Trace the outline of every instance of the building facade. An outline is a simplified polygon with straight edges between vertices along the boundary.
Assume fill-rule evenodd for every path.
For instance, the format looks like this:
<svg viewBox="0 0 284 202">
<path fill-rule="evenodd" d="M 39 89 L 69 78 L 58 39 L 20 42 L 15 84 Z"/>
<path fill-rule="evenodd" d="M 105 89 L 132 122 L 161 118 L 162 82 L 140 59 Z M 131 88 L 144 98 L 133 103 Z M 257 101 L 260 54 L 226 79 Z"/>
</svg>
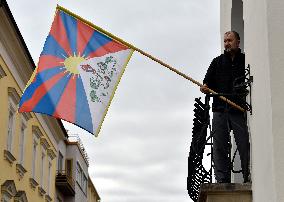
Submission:
<svg viewBox="0 0 284 202">
<path fill-rule="evenodd" d="M 1 0 L 0 15 L 0 73 L 1 71 L 0 84 L 1 93 L 0 102 L 0 134 L 0 156 L 1 154 L 0 162 L 1 170 L 0 174 L 1 194 L 1 201 L 52 201 L 55 191 L 55 183 L 56 163 L 56 155 L 57 151 L 56 146 L 58 140 L 65 138 L 66 133 L 61 123 L 54 119 L 32 113 L 18 113 L 18 107 L 19 101 L 26 83 L 33 70 L 34 64 L 21 36 L 6 2 Z"/>
<path fill-rule="evenodd" d="M 87 201 L 90 202 L 99 202 L 101 201 L 100 196 L 99 196 L 97 191 L 93 183 L 90 179 L 89 177 L 88 184 L 88 192 Z"/>
<path fill-rule="evenodd" d="M 87 201 L 88 189 L 88 162 L 82 146 L 78 141 L 72 142 L 68 141 L 68 135 L 61 122 L 54 118 L 40 114 L 30 113 L 18 113 L 18 107 L 19 101 L 26 84 L 33 72 L 35 65 L 18 28 L 6 1 L 0 0 L 0 87 L 1 91 L 0 102 L 0 171 L 0 182 L 1 188 L 0 197 L 2 202 L 8 202 L 12 201 L 23 202 L 27 201 L 34 202 L 64 201 L 69 202 L 76 202 Z M 77 168 L 81 168 L 81 175 L 77 174 Z M 63 190 L 60 180 L 63 175 L 63 182 Z"/>
<path fill-rule="evenodd" d="M 68 139 L 64 140 L 59 143 L 58 152 L 58 159 L 56 179 L 55 183 L 56 187 L 56 200 L 59 202 L 72 202 L 87 201 L 90 197 L 90 202 L 99 202 L 100 198 L 97 192 L 92 190 L 96 190 L 91 180 L 88 175 L 89 158 L 88 157 L 84 147 L 78 135 L 69 135 Z M 93 189 L 89 189 L 89 186 L 93 187 Z"/>
<path fill-rule="evenodd" d="M 279 202 L 284 201 L 284 194 L 283 190 L 284 184 L 284 161 L 283 156 L 284 152 L 283 148 L 284 140 L 283 131 L 284 133 L 284 111 L 283 100 L 284 96 L 282 92 L 284 85 L 284 53 L 283 49 L 284 45 L 284 2 L 276 0 L 252 0 L 248 1 L 236 0 L 221 0 L 221 20 L 220 18 L 221 25 L 220 30 L 222 36 L 225 31 L 233 29 L 239 32 L 244 42 L 242 46 L 246 55 L 246 64 L 250 65 L 253 78 L 252 91 L 252 115 L 248 116 L 251 135 L 251 156 L 252 180 L 253 200 L 259 202 Z"/>
</svg>

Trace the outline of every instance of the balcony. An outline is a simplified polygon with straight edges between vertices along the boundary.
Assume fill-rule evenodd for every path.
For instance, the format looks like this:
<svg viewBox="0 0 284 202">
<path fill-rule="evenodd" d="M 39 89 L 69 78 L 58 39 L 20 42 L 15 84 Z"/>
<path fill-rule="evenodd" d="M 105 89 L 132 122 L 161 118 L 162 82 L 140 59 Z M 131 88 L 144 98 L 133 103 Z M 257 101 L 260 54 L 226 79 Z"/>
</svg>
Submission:
<svg viewBox="0 0 284 202">
<path fill-rule="evenodd" d="M 240 202 L 238 201 L 247 202 L 252 202 L 252 194 L 251 183 L 245 183 L 241 184 L 237 183 L 206 183 L 201 185 L 200 193 L 198 202 L 208 202 L 206 201 L 215 202 L 228 202 L 226 201 L 235 202 Z"/>
<path fill-rule="evenodd" d="M 72 179 L 72 175 L 64 170 L 60 170 L 62 171 L 57 171 L 56 179 L 55 183 L 57 188 L 59 189 L 61 193 L 67 196 L 75 196 L 75 182 L 73 178 Z"/>
</svg>

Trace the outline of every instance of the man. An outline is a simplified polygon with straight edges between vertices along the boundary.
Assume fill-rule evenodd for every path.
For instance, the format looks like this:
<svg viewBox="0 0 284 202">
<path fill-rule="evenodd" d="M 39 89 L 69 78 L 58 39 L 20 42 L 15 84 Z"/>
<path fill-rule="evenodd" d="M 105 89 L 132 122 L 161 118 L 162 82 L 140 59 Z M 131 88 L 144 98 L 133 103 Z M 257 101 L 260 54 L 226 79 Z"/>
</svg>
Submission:
<svg viewBox="0 0 284 202">
<path fill-rule="evenodd" d="M 212 126 L 213 140 L 213 157 L 215 176 L 218 183 L 231 183 L 231 161 L 229 153 L 230 153 L 230 131 L 233 130 L 234 136 L 241 159 L 241 164 L 244 182 L 249 182 L 249 153 L 250 148 L 249 141 L 249 137 L 245 113 L 230 106 L 218 97 L 214 97 L 212 106 L 213 116 Z M 245 89 L 238 89 L 234 87 L 237 83 L 245 81 L 245 55 L 241 51 L 239 47 L 240 42 L 240 38 L 238 33 L 234 31 L 229 31 L 224 34 L 224 53 L 213 59 L 208 69 L 203 82 L 204 86 L 200 87 L 200 91 L 208 95 L 209 92 L 208 87 L 218 93 L 223 95 L 240 106 L 244 106 L 244 100 L 245 96 L 242 95 Z"/>
</svg>

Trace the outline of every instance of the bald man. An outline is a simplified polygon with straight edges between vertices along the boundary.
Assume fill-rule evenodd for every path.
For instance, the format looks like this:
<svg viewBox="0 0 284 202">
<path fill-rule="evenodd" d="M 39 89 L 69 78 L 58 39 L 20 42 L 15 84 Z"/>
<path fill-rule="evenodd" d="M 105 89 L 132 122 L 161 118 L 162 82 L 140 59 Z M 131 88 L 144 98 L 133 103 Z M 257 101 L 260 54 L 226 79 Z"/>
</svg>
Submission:
<svg viewBox="0 0 284 202">
<path fill-rule="evenodd" d="M 249 137 L 246 117 L 246 113 L 242 112 L 237 109 L 233 108 L 217 97 L 214 97 L 212 106 L 213 116 L 212 126 L 213 144 L 213 157 L 215 176 L 218 183 L 231 183 L 231 168 L 232 170 L 230 155 L 230 131 L 233 130 L 234 136 L 241 159 L 241 164 L 244 182 L 249 182 L 249 158 L 250 150 Z M 245 101 L 244 89 L 237 89 L 233 86 L 239 82 L 244 82 L 245 70 L 245 55 L 241 51 L 239 47 L 240 42 L 240 38 L 238 33 L 234 31 L 229 31 L 224 34 L 224 53 L 213 59 L 204 78 L 202 87 L 200 87 L 200 91 L 206 94 L 209 93 L 208 88 L 209 88 L 221 94 L 242 107 Z"/>
</svg>

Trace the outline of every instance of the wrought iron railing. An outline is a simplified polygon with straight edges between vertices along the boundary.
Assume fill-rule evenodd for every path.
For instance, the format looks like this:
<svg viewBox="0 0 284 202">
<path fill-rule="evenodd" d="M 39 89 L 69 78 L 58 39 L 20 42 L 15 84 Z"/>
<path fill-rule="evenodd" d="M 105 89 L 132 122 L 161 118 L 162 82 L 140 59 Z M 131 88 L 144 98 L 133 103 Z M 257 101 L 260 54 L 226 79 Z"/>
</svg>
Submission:
<svg viewBox="0 0 284 202">
<path fill-rule="evenodd" d="M 207 94 L 203 103 L 200 98 L 196 98 L 194 105 L 194 114 L 192 134 L 192 139 L 188 161 L 188 170 L 187 187 L 188 193 L 190 197 L 194 202 L 198 201 L 201 184 L 206 183 L 212 183 L 213 179 L 213 166 L 214 168 L 212 153 L 213 155 L 213 139 L 214 131 L 211 130 L 209 110 L 210 110 L 210 105 L 209 103 L 210 97 L 217 96 L 228 96 L 223 94 L 215 94 L 217 95 Z M 234 82 L 234 87 L 233 94 L 230 94 L 230 96 L 239 96 L 240 99 L 242 99 L 243 107 L 252 115 L 251 91 L 251 83 L 253 82 L 253 78 L 250 72 L 250 66 L 248 65 L 246 72 L 244 77 L 237 78 Z M 202 163 L 205 155 L 210 157 L 210 168 L 206 170 Z M 231 165 L 231 172 L 236 173 L 242 172 L 242 170 L 234 170 L 233 165 L 234 165 L 235 157 L 237 152 L 237 148 L 233 154 Z M 204 153 L 206 147 L 209 147 L 209 153 L 205 154 Z M 250 97 L 246 100 L 247 95 Z"/>
<path fill-rule="evenodd" d="M 207 131 L 210 123 L 210 119 L 209 112 L 210 106 L 208 102 L 202 103 L 201 98 L 197 98 L 199 99 L 195 99 L 195 104 L 193 124 L 192 135 L 192 139 L 189 156 L 188 161 L 188 170 L 187 187 L 188 193 L 190 197 L 193 201 L 197 201 L 198 199 L 200 187 L 202 183 L 208 183 L 212 182 L 212 159 L 211 162 L 211 168 L 207 171 L 202 164 L 204 151 L 206 146 L 208 145 L 212 148 L 210 144 L 212 144 L 212 141 L 208 141 Z"/>
</svg>

